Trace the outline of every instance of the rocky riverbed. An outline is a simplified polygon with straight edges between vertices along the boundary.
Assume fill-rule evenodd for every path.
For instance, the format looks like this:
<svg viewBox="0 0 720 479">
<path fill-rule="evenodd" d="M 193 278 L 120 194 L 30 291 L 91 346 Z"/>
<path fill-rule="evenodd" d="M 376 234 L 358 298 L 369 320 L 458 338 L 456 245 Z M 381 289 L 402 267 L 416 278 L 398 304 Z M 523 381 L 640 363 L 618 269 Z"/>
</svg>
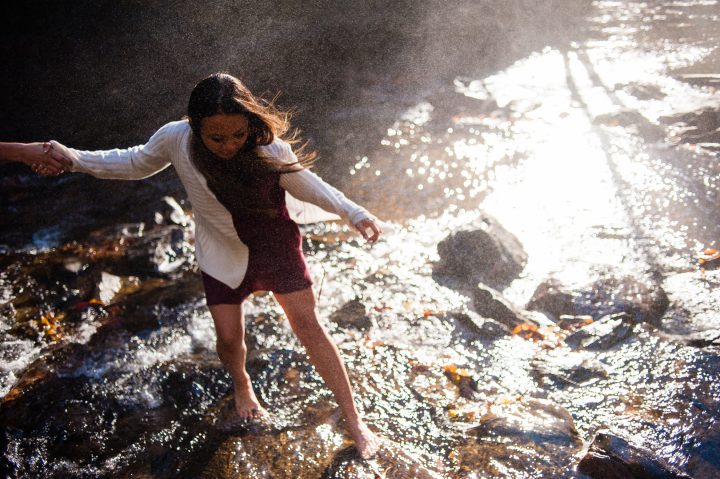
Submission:
<svg viewBox="0 0 720 479">
<path fill-rule="evenodd" d="M 371 248 L 339 223 L 304 227 L 306 253 L 316 284 L 320 312 L 345 358 L 366 419 L 387 441 L 374 460 L 359 460 L 331 396 L 309 363 L 271 294 L 257 295 L 248 307 L 249 367 L 259 398 L 273 414 L 268 421 L 246 424 L 233 420 L 230 378 L 214 354 L 214 335 L 193 256 L 193 218 L 181 192 L 159 178 L 147 184 L 99 183 L 74 175 L 50 182 L 20 172 L 2 177 L 7 217 L 23 221 L 4 236 L 0 290 L 2 473 L 9 477 L 485 478 L 720 477 L 719 293 L 717 146 L 716 24 L 720 11 L 718 2 L 594 2 L 588 10 L 582 35 L 569 32 L 563 47 L 542 47 L 489 74 L 456 76 L 415 96 L 417 101 L 387 124 L 379 146 L 359 151 L 340 182 L 342 190 L 391 222 L 392 231 Z M 115 205 L 116 217 L 90 223 L 111 200 L 144 203 L 141 217 Z M 49 211 L 56 217 L 71 209 L 69 224 L 51 223 L 37 202 L 62 194 L 63 201 Z M 349 140 L 336 145 L 339 151 L 356 151 Z M 366 117 L 362 112 L 346 111 L 357 122 Z"/>
</svg>

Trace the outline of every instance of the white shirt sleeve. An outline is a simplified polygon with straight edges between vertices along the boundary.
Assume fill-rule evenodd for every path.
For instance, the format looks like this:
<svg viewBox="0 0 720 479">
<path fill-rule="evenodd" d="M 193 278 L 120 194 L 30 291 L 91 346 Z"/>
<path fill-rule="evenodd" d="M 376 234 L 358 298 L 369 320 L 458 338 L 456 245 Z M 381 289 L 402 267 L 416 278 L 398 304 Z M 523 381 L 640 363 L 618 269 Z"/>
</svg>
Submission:
<svg viewBox="0 0 720 479">
<path fill-rule="evenodd" d="M 99 178 L 114 179 L 142 179 L 155 174 L 169 166 L 171 162 L 171 140 L 173 128 L 173 122 L 162 127 L 150 138 L 146 144 L 125 149 L 119 149 L 88 151 L 72 149 L 53 141 L 52 146 L 60 151 L 71 160 L 73 164 L 72 171 L 87 173 Z"/>
<path fill-rule="evenodd" d="M 366 218 L 374 218 L 368 211 L 350 200 L 341 192 L 325 182 L 317 175 L 306 169 L 302 169 L 296 172 L 280 174 L 280 186 L 296 199 L 315 205 L 330 213 L 336 214 L 346 221 L 354 225 Z M 297 158 L 288 144 L 283 142 L 276 142 L 268 147 L 268 153 L 284 163 L 289 164 L 297 162 Z"/>
</svg>

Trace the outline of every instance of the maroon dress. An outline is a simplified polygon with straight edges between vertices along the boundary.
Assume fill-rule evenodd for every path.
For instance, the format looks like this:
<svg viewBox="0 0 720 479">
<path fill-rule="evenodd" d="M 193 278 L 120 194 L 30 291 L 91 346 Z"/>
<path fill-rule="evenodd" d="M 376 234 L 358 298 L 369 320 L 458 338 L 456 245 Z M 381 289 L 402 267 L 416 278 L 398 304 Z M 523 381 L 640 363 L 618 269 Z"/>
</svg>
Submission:
<svg viewBox="0 0 720 479">
<path fill-rule="evenodd" d="M 223 304 L 240 304 L 252 293 L 258 291 L 270 291 L 278 293 L 288 293 L 305 289 L 311 286 L 313 282 L 302 251 L 302 238 L 297 224 L 290 218 L 285 202 L 285 192 L 279 184 L 280 173 L 262 173 L 252 177 L 244 189 L 251 193 L 252 197 L 241 202 L 236 201 L 232 198 L 217 198 L 230 211 L 235 229 L 240 239 L 249 249 L 248 267 L 244 279 L 237 288 L 232 288 L 204 272 L 202 276 L 208 305 Z"/>
</svg>

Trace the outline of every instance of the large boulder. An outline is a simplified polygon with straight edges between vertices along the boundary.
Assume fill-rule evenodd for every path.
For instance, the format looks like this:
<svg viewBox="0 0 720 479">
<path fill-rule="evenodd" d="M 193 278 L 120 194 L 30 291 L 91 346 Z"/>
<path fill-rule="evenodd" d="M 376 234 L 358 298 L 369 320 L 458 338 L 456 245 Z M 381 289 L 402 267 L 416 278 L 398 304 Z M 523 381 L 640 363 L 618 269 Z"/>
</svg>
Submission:
<svg viewBox="0 0 720 479">
<path fill-rule="evenodd" d="M 658 325 L 669 304 L 669 300 L 663 288 L 655 281 L 647 277 L 605 274 L 591 284 L 571 287 L 563 284 L 555 279 L 550 279 L 540 284 L 527 305 L 527 309 L 541 311 L 557 320 L 563 315 L 577 316 L 588 315 L 596 319 L 612 314 L 625 313 L 631 315 L 636 322 L 647 322 L 654 325 Z"/>
<path fill-rule="evenodd" d="M 490 216 L 483 214 L 480 218 L 465 228 L 454 232 L 437 245 L 440 262 L 436 264 L 433 272 L 434 276 L 449 277 L 473 288 L 477 283 L 483 283 L 497 289 L 504 289 L 521 273 L 527 261 L 528 257 L 518 239 Z"/>
</svg>

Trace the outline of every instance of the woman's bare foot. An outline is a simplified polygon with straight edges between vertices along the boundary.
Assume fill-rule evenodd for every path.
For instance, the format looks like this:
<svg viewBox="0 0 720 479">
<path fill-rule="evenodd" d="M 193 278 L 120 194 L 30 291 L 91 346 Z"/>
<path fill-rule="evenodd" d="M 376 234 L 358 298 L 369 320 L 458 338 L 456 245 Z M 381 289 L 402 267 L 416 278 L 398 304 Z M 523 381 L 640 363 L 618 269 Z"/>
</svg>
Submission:
<svg viewBox="0 0 720 479">
<path fill-rule="evenodd" d="M 268 416 L 268 412 L 261 406 L 255 395 L 251 385 L 246 386 L 248 387 L 236 387 L 234 394 L 235 406 L 236 412 L 240 419 L 244 420 L 255 419 Z"/>
<path fill-rule="evenodd" d="M 357 424 L 352 425 L 349 427 L 350 433 L 362 458 L 365 459 L 371 459 L 378 451 L 382 444 L 382 439 L 369 429 L 363 421 L 359 420 Z"/>
</svg>

